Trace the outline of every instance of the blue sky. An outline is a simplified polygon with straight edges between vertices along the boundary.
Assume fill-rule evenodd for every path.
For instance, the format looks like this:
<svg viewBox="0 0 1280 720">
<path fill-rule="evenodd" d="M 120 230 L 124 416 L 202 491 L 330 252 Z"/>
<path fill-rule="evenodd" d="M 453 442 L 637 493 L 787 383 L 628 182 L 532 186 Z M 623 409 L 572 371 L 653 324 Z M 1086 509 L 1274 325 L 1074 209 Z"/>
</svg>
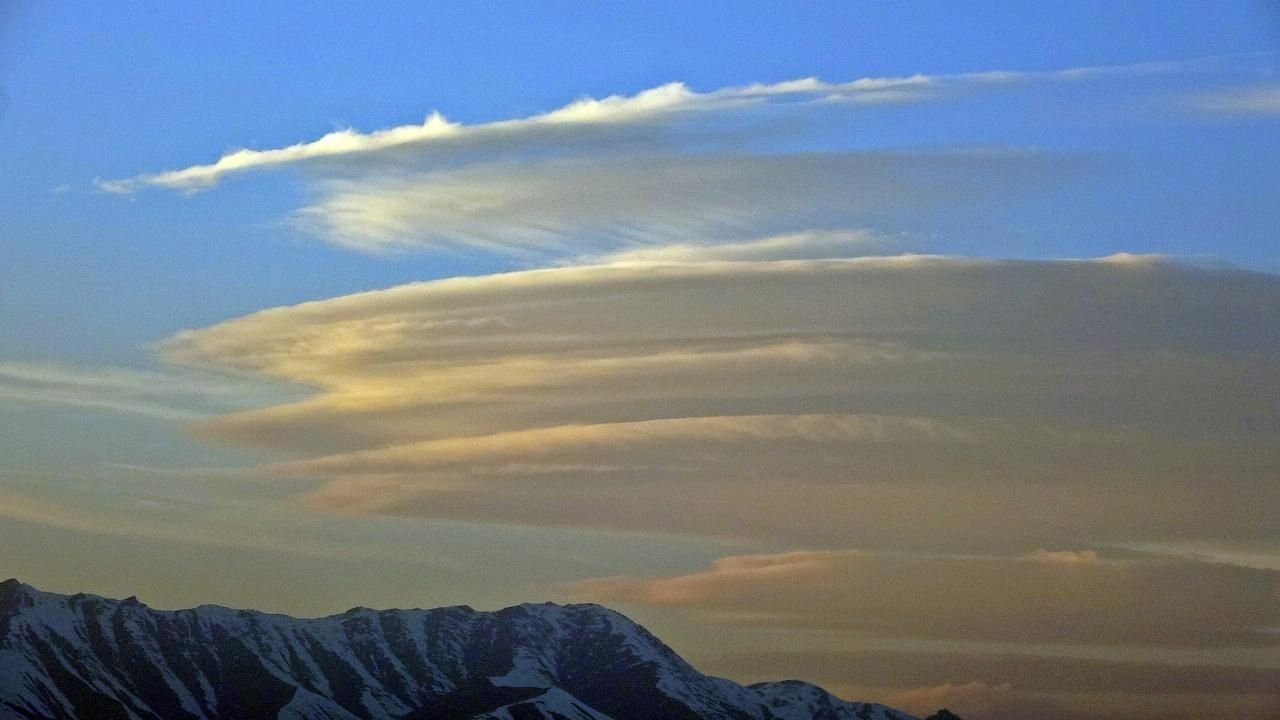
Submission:
<svg viewBox="0 0 1280 720">
<path fill-rule="evenodd" d="M 839 119 L 817 142 L 853 148 L 1008 145 L 1082 154 L 1100 166 L 1064 177 L 1059 187 L 1021 199 L 1000 228 L 1006 242 L 946 237 L 959 252 L 1034 257 L 1108 254 L 1117 250 L 1207 256 L 1274 270 L 1278 151 L 1270 118 L 1196 116 L 1175 102 L 1183 91 L 1266 82 L 1276 71 L 1277 11 L 1267 4 L 1078 3 L 1049 12 L 1023 4 L 814 4 L 788 12 L 765 4 L 646 5 L 625 8 L 600 5 L 493 3 L 428 8 L 299 4 L 246 5 L 211 15 L 192 5 L 159 3 L 117 6 L 16 3 L 6 12 L 2 83 L 9 101 L 0 141 L 4 168 L 0 210 L 7 220 L 5 336 L 22 338 L 15 354 L 126 358 L 140 345 L 174 331 L 271 305 L 475 270 L 447 257 L 376 259 L 284 239 L 272 223 L 297 203 L 298 187 L 273 177 L 247 179 L 212 198 L 138 197 L 125 200 L 93 192 L 92 179 L 122 177 L 211 160 L 230 147 L 281 147 L 345 127 L 367 130 L 417 122 L 433 108 L 466 123 L 537 114 L 581 97 L 628 93 L 678 80 L 697 90 L 814 76 L 833 81 L 879 76 L 1012 70 L 1027 71 L 1220 57 L 1214 68 L 1146 82 L 978 98 L 926 108 L 892 108 Z M 109 340 L 92 329 L 108 321 L 116 328 Z"/>
<path fill-rule="evenodd" d="M 161 607 L 212 601 L 312 614 L 361 605 L 497 604 L 549 597 L 620 603 L 710 668 L 760 678 L 846 651 L 969 658 L 917 688 L 856 677 L 857 657 L 821 678 L 847 695 L 920 706 L 941 699 L 992 718 L 1118 711 L 1102 690 L 1057 693 L 976 679 L 965 668 L 1012 653 L 1112 664 L 1117 677 L 1167 662 L 1280 669 L 1280 655 L 1256 633 L 1279 622 L 1265 595 L 1280 574 L 1274 481 L 1280 378 L 1280 7 L 1273 3 L 632 3 L 328 4 L 34 3 L 0 4 L 0 539 L 0 570 L 49 589 L 142 595 Z M 857 587 L 882 586 L 890 603 L 909 605 L 922 573 L 972 588 L 977 578 L 1014 588 L 996 628 L 964 613 L 992 600 L 959 594 L 957 612 L 930 624 L 927 605 L 887 618 Z M 1098 573 L 1071 617 L 1100 617 L 1066 641 L 1036 634 L 1049 619 L 1030 598 L 1069 572 Z M 1205 591 L 1203 609 L 1240 619 L 1217 634 L 1194 628 L 1217 621 L 1154 602 L 1138 619 L 1102 600 L 1173 586 Z M 1196 701 L 1262 714 L 1272 699 L 1228 691 Z M 1133 707 L 1172 712 L 1134 680 Z M 748 664 L 742 655 L 780 646 L 792 655 Z M 732 619 L 764 613 L 780 625 L 737 626 Z M 1152 617 L 1150 636 L 1114 630 Z M 813 606 L 798 609 L 777 576 Z M 189 563 L 210 569 L 198 580 L 182 577 Z"/>
</svg>

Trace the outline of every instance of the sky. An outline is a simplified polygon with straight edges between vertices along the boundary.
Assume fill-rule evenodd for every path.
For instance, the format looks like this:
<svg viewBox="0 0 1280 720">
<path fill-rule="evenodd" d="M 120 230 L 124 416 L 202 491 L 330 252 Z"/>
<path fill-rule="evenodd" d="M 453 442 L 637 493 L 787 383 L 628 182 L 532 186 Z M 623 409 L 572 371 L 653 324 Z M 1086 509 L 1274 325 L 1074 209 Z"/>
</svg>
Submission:
<svg viewBox="0 0 1280 720">
<path fill-rule="evenodd" d="M 595 601 L 628 612 L 703 670 L 744 681 L 800 676 L 852 699 L 879 701 L 924 715 L 942 705 L 974 718 L 1272 718 L 1280 708 L 1280 6 L 1273 2 L 879 3 L 269 3 L 41 2 L 0 2 L 0 572 L 51 591 L 138 597 L 161 609 L 213 603 L 314 616 L 351 608 Z"/>
</svg>

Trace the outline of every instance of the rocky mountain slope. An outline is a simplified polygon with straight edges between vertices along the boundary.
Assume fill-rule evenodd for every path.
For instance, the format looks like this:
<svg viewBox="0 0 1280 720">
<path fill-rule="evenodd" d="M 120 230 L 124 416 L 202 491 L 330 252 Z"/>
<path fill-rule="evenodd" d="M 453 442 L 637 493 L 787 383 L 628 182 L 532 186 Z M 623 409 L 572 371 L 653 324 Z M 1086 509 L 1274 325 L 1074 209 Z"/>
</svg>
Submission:
<svg viewBox="0 0 1280 720">
<path fill-rule="evenodd" d="M 915 720 L 882 705 L 845 702 L 810 684 L 790 681 L 745 686 L 700 674 L 645 629 L 620 614 L 596 605 L 521 605 L 494 612 L 478 612 L 467 607 L 378 611 L 360 608 L 326 618 L 306 619 L 212 606 L 158 612 L 132 598 L 120 601 L 82 594 L 70 596 L 47 593 L 12 580 L 0 583 L 0 719 L 75 718 L 86 720 L 428 720 Z"/>
</svg>

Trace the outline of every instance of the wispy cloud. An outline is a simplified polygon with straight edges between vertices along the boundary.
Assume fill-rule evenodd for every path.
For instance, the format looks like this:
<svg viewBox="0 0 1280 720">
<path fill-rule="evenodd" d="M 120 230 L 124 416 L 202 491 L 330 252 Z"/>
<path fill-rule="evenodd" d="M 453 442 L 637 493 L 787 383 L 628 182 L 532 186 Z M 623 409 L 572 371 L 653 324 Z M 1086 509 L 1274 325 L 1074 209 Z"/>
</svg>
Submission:
<svg viewBox="0 0 1280 720">
<path fill-rule="evenodd" d="M 1192 96 L 1187 100 L 1191 106 L 1203 111 L 1230 116 L 1280 116 L 1280 84 L 1262 84 L 1264 85 L 1245 86 Z"/>
<path fill-rule="evenodd" d="M 918 74 L 896 77 L 870 77 L 844 82 L 829 82 L 810 77 L 774 83 L 759 83 L 698 92 L 677 81 L 629 95 L 614 95 L 599 99 L 582 98 L 554 110 L 525 117 L 469 125 L 450 121 L 438 112 L 433 112 L 420 124 L 399 126 L 366 133 L 351 129 L 336 131 L 314 140 L 271 150 L 240 149 L 227 153 L 212 163 L 121 179 L 97 181 L 98 188 L 109 192 L 130 193 L 151 186 L 192 193 L 213 187 L 227 175 L 318 159 L 376 153 L 384 150 L 492 142 L 505 143 L 560 129 L 663 123 L 680 115 L 715 112 L 772 103 L 890 103 L 922 101 L 955 92 L 1041 81 L 1077 81 L 1092 78 L 1172 72 L 1184 69 L 1198 61 L 1070 68 L 1054 71 L 996 71 L 935 75 Z"/>
<path fill-rule="evenodd" d="M 1078 165 L 1066 157 L 1031 151 L 985 149 L 935 153 L 806 153 L 751 155 L 698 154 L 598 159 L 558 159 L 479 165 L 407 175 L 398 174 L 318 183 L 320 198 L 294 213 L 294 223 L 308 233 L 344 247 L 369 252 L 422 248 L 473 250 L 535 259 L 564 258 L 610 250 L 652 252 L 652 246 L 700 237 L 705 246 L 780 227 L 786 235 L 811 226 L 844 227 L 883 222 L 927 209 L 968 204 L 993 198 L 1004 200 L 1057 179 Z"/>
<path fill-rule="evenodd" d="M 897 254 L 908 241 L 904 236 L 888 237 L 866 230 L 838 230 L 816 231 L 810 230 L 750 240 L 695 244 L 691 243 L 650 245 L 615 251 L 601 256 L 578 259 L 605 264 L 646 263 L 673 263 L 815 259 Z"/>
<path fill-rule="evenodd" d="M 16 492 L 0 487 L 0 517 L 23 522 L 33 523 L 74 530 L 101 530 L 105 524 L 100 514 L 85 512 L 42 497 Z"/>
<path fill-rule="evenodd" d="M 169 420 L 185 420 L 279 401 L 290 396 L 288 391 L 255 379 L 187 370 L 153 371 L 116 367 L 84 367 L 50 363 L 0 362 L 0 402 L 69 406 Z"/>
</svg>

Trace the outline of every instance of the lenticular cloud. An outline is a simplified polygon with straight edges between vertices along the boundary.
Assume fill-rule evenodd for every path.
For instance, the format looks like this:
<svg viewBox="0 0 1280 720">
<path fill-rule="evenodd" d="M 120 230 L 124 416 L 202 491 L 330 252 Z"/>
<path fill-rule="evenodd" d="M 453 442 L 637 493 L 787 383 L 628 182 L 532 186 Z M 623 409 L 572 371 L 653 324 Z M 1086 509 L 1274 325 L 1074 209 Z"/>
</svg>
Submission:
<svg viewBox="0 0 1280 720">
<path fill-rule="evenodd" d="M 1280 283 L 1265 274 L 1189 268 L 1156 259 L 1126 257 L 1093 261 L 1015 262 L 903 256 L 839 260 L 641 262 L 561 268 L 422 283 L 262 312 L 174 337 L 165 350 L 177 362 L 248 372 L 316 388 L 311 399 L 202 421 L 198 432 L 223 442 L 265 447 L 291 456 L 271 470 L 324 479 L 306 501 L 327 510 L 568 527 L 599 527 L 777 541 L 815 546 L 1028 551 L 1035 548 L 1184 540 L 1229 532 L 1235 540 L 1276 540 L 1276 527 L 1266 509 L 1280 503 L 1271 473 L 1280 461 L 1273 429 L 1280 420 L 1280 338 L 1269 329 L 1280 312 Z"/>
</svg>

